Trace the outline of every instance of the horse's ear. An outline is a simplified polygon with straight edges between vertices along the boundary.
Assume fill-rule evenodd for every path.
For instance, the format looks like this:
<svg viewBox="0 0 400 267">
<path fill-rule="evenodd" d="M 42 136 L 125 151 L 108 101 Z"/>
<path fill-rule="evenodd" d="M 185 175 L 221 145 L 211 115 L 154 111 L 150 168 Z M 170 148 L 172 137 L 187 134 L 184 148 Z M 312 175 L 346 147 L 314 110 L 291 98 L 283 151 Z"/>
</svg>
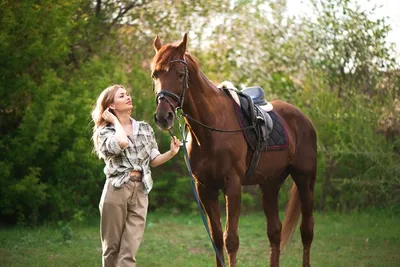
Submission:
<svg viewBox="0 0 400 267">
<path fill-rule="evenodd" d="M 187 45 L 187 33 L 185 33 L 183 37 L 181 42 L 179 44 L 177 48 L 180 52 L 182 57 L 183 57 L 186 51 Z"/>
<path fill-rule="evenodd" d="M 161 49 L 162 45 L 162 43 L 158 35 L 157 35 L 154 41 L 154 44 L 153 45 L 156 53 Z"/>
</svg>

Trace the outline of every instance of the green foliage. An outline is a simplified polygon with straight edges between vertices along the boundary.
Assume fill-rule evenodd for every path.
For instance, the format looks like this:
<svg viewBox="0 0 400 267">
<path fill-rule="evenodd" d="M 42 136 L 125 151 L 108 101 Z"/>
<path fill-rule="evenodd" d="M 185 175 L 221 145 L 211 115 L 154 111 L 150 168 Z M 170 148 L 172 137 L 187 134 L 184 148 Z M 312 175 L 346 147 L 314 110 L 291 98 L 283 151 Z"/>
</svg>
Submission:
<svg viewBox="0 0 400 267">
<path fill-rule="evenodd" d="M 387 44 L 385 39 L 388 34 L 390 29 L 385 17 L 381 18 L 375 20 L 371 18 L 377 6 L 370 10 L 366 10 L 356 1 L 341 0 L 339 1 L 334 0 L 319 1 L 311 0 L 315 12 L 317 17 L 315 21 L 310 19 L 305 22 L 305 31 L 309 40 L 304 40 L 310 47 L 310 60 L 309 64 L 313 65 L 318 71 L 323 71 L 330 87 L 337 89 L 339 97 L 344 91 L 353 90 L 365 93 L 370 93 L 374 91 L 380 79 L 384 73 L 380 71 L 391 69 L 396 66 L 396 61 L 391 52 L 393 49 L 393 44 Z"/>
<path fill-rule="evenodd" d="M 12 208 L 14 214 L 10 214 L 18 217 L 19 224 L 25 224 L 27 220 L 29 223 L 34 225 L 37 224 L 39 215 L 39 208 L 45 203 L 47 196 L 47 191 L 46 193 L 47 185 L 40 182 L 40 168 L 29 168 L 29 173 L 21 180 L 17 183 L 9 187 L 12 196 L 13 196 L 11 204 Z M 11 210 L 11 207 L 6 207 L 10 210 Z"/>
<path fill-rule="evenodd" d="M 66 222 L 59 221 L 58 224 L 59 229 L 62 239 L 65 243 L 71 243 L 73 236 L 73 231 L 69 223 L 64 223 Z"/>
<path fill-rule="evenodd" d="M 241 209 L 242 213 L 245 213 L 249 211 L 253 211 L 256 209 L 254 209 L 256 205 L 255 204 L 256 200 L 255 202 L 254 196 L 246 192 L 243 192 L 242 195 L 241 203 L 242 207 Z"/>
<path fill-rule="evenodd" d="M 10 132 L 18 127 L 18 123 L 24 114 L 25 108 L 30 103 L 32 94 L 35 90 L 37 85 L 41 83 L 42 76 L 48 69 L 63 65 L 68 56 L 70 46 L 72 42 L 70 33 L 75 24 L 73 18 L 78 2 L 78 1 L 71 0 L 66 3 L 63 1 L 54 1 L 50 2 L 46 1 L 26 2 L 11 1 L 3 2 L 0 14 L 0 22 L 2 26 L 1 34 L 0 61 L 2 72 L 0 78 L 1 97 L 0 104 L 1 128 L 3 133 Z"/>
<path fill-rule="evenodd" d="M 345 99 L 335 97 L 336 93 L 327 91 L 320 88 L 302 91 L 301 99 L 309 106 L 304 108 L 312 118 L 318 132 L 319 158 L 319 176 L 317 180 L 322 184 L 321 201 L 317 201 L 317 205 L 321 208 L 337 208 L 341 210 L 350 210 L 356 208 L 363 208 L 373 205 L 397 205 L 397 192 L 389 188 L 396 188 L 400 181 L 398 164 L 399 156 L 395 151 L 393 144 L 377 133 L 377 125 L 380 107 L 376 107 L 378 101 L 374 101 L 361 95 L 347 95 Z"/>
</svg>

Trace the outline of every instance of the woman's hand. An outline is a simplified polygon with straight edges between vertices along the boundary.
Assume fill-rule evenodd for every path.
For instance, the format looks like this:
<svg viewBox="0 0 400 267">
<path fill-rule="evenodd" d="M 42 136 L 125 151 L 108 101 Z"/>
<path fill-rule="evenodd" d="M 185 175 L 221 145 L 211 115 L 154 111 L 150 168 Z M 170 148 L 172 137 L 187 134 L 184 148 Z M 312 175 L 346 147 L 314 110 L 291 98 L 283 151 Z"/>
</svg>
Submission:
<svg viewBox="0 0 400 267">
<path fill-rule="evenodd" d="M 180 148 L 181 143 L 174 135 L 171 140 L 170 149 L 171 151 L 174 155 L 178 153 Z"/>
<path fill-rule="evenodd" d="M 118 119 L 117 118 L 114 114 L 109 111 L 109 108 L 107 108 L 103 113 L 102 115 L 103 119 L 110 123 L 115 124 L 115 123 Z"/>
</svg>

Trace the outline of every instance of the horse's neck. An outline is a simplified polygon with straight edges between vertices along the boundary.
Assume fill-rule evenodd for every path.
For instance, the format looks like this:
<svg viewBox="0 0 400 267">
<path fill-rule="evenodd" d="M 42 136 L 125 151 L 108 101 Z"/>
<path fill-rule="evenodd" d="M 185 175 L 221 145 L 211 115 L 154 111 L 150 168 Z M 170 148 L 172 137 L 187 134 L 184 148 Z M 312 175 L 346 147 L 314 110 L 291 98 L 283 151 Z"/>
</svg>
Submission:
<svg viewBox="0 0 400 267">
<path fill-rule="evenodd" d="M 220 128 L 219 121 L 223 121 L 223 117 L 226 116 L 226 107 L 228 99 L 221 90 L 219 90 L 200 70 L 198 72 L 190 76 L 190 87 L 188 90 L 188 98 L 183 108 L 185 113 L 194 119 L 208 126 L 215 128 Z M 192 130 L 195 133 L 196 137 L 200 143 L 209 137 L 209 129 L 194 122 L 189 119 L 188 122 Z"/>
<path fill-rule="evenodd" d="M 213 116 L 206 116 L 213 112 L 214 108 L 213 104 L 220 98 L 220 94 L 219 90 L 215 87 L 201 71 L 189 76 L 190 85 L 187 94 L 188 94 L 187 101 L 185 101 L 184 110 L 187 114 L 196 119 L 207 120 L 213 120 Z"/>
</svg>

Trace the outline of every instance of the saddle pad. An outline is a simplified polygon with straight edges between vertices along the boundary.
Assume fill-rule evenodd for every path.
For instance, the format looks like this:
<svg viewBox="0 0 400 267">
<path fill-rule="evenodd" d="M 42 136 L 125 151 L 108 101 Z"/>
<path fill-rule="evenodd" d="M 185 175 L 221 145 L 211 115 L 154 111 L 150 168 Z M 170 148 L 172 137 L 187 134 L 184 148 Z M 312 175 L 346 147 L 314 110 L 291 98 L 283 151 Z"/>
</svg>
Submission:
<svg viewBox="0 0 400 267">
<path fill-rule="evenodd" d="M 273 121 L 273 125 L 272 132 L 271 132 L 267 141 L 268 145 L 266 149 L 267 150 L 277 150 L 286 148 L 288 145 L 288 140 L 286 131 L 281 122 L 280 116 L 273 111 L 268 112 L 268 113 L 271 117 Z"/>
<path fill-rule="evenodd" d="M 262 147 L 261 151 L 269 151 L 285 149 L 288 145 L 288 140 L 286 131 L 281 122 L 281 117 L 273 111 L 269 111 L 271 112 L 267 112 L 273 121 L 273 126 L 272 130 L 267 139 L 267 144 Z M 251 121 L 247 117 L 241 107 L 233 100 L 233 103 L 239 123 L 242 128 L 247 127 L 252 125 Z M 257 145 L 257 137 L 255 129 L 247 129 L 242 131 L 245 138 L 249 146 L 253 149 L 254 151 Z"/>
</svg>

